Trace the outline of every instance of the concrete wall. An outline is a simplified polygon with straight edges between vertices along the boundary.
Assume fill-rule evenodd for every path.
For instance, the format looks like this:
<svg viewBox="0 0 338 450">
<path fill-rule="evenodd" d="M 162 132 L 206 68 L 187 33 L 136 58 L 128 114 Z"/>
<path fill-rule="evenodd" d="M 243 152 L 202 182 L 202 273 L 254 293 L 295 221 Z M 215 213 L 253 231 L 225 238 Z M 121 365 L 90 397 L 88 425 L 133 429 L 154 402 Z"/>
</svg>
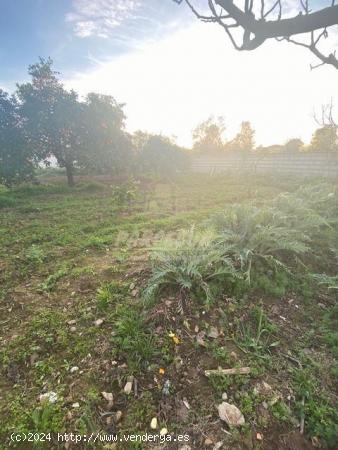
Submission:
<svg viewBox="0 0 338 450">
<path fill-rule="evenodd" d="M 307 176 L 308 175 L 314 175 L 328 177 L 334 177 L 338 176 L 338 153 L 320 152 L 311 152 L 307 153 L 298 153 L 294 154 L 290 153 L 263 155 L 257 155 L 251 154 L 244 156 L 233 153 L 226 154 L 219 156 L 213 156 L 201 155 L 193 157 L 192 162 L 192 169 L 194 172 L 211 173 L 209 174 L 230 170 L 247 170 L 251 172 L 270 172 L 287 173 Z"/>
</svg>

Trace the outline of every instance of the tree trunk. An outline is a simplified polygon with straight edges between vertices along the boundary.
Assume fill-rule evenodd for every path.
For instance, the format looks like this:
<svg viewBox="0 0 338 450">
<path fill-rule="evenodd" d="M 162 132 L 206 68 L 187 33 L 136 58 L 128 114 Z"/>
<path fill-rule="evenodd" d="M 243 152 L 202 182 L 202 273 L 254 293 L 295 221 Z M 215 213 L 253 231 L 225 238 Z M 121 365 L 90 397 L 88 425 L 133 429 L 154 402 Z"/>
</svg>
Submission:
<svg viewBox="0 0 338 450">
<path fill-rule="evenodd" d="M 73 169 L 73 165 L 74 164 L 70 163 L 65 166 L 66 167 L 66 171 L 68 186 L 70 187 L 74 187 L 75 184 L 74 179 Z"/>
</svg>

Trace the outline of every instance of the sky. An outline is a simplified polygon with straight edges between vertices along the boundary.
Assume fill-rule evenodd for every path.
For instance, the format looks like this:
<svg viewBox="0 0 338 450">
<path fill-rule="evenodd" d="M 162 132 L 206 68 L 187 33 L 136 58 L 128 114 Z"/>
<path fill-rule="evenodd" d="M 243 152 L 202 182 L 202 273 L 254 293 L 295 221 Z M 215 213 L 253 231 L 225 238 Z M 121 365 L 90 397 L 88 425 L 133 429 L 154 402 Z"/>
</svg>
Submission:
<svg viewBox="0 0 338 450">
<path fill-rule="evenodd" d="M 299 137 L 308 143 L 316 126 L 313 114 L 332 99 L 338 103 L 337 81 L 338 71 L 328 66 L 310 70 L 310 63 L 316 63 L 315 57 L 304 48 L 274 41 L 267 42 L 254 52 L 235 52 L 219 25 L 200 23 L 184 5 L 179 6 L 171 0 L 0 0 L 0 87 L 10 92 L 15 89 L 15 83 L 27 80 L 27 67 L 42 57 L 50 56 L 66 87 L 74 89 L 84 96 L 90 91 L 112 95 L 125 106 L 128 131 L 142 130 L 176 137 L 180 145 L 191 146 L 191 129 L 211 115 L 224 116 L 226 125 L 225 137 L 230 140 L 239 129 L 241 121 L 249 120 L 256 131 L 256 144 L 268 145 L 285 142 L 289 138 Z M 338 33 L 332 32 L 330 45 L 338 44 Z M 203 4 L 203 0 L 194 0 L 197 6 Z"/>
</svg>

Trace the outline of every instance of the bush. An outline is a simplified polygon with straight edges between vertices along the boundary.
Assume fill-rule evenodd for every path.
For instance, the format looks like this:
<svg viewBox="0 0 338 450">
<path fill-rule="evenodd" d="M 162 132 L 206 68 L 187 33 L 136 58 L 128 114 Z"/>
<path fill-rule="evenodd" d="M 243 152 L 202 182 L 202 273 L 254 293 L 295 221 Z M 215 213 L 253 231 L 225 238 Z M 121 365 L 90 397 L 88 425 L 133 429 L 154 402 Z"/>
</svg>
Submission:
<svg viewBox="0 0 338 450">
<path fill-rule="evenodd" d="M 186 300 L 189 294 L 200 296 L 205 300 L 208 306 L 214 297 L 215 292 L 220 289 L 220 283 L 224 288 L 224 282 L 233 280 L 237 276 L 234 268 L 231 262 L 225 255 L 225 250 L 222 245 L 216 243 L 214 234 L 210 231 L 198 232 L 192 227 L 190 230 L 182 231 L 175 240 L 163 240 L 153 249 L 151 257 L 152 263 L 152 276 L 145 294 L 148 299 L 167 288 L 177 294 L 180 302 Z"/>
<path fill-rule="evenodd" d="M 119 208 L 130 208 L 132 202 L 136 200 L 138 193 L 138 187 L 137 183 L 134 179 L 130 179 L 125 183 L 117 185 L 112 188 L 112 196 L 114 204 Z"/>
<path fill-rule="evenodd" d="M 338 259 L 338 236 L 335 230 L 338 219 L 337 195 L 329 185 L 322 185 L 302 187 L 292 194 L 284 194 L 259 206 L 251 204 L 235 204 L 209 219 L 203 232 L 197 232 L 193 229 L 181 232 L 177 240 L 166 240 L 159 243 L 152 253 L 152 273 L 146 293 L 147 298 L 167 288 L 177 293 L 179 299 L 184 300 L 189 294 L 202 295 L 209 304 L 217 291 L 220 281 L 224 284 L 224 279 L 236 281 L 235 288 L 239 291 L 247 290 L 248 286 L 261 289 L 278 296 L 284 295 L 287 289 L 310 291 L 305 284 L 310 282 L 309 272 L 317 271 L 319 264 L 326 268 L 331 262 L 336 263 Z M 248 282 L 242 283 L 243 278 Z M 242 276 L 235 269 L 239 270 Z"/>
<path fill-rule="evenodd" d="M 259 207 L 252 205 L 235 204 L 222 213 L 215 216 L 209 221 L 209 225 L 214 229 L 217 234 L 217 240 L 227 251 L 227 256 L 231 258 L 236 266 L 238 264 L 250 285 L 253 266 L 263 265 L 268 270 L 274 269 L 287 271 L 288 267 L 285 263 L 292 257 L 303 255 L 309 251 L 309 245 L 310 237 L 295 227 L 290 227 L 287 222 L 287 218 L 284 213 L 275 208 L 265 206 Z"/>
</svg>

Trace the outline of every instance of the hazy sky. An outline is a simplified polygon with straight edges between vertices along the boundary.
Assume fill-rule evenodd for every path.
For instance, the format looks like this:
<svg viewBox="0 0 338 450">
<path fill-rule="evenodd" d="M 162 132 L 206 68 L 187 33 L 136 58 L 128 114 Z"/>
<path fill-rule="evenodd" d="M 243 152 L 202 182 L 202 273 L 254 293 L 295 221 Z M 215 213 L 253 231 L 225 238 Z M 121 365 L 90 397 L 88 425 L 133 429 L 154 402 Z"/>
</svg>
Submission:
<svg viewBox="0 0 338 450">
<path fill-rule="evenodd" d="M 170 0 L 24 0 L 0 0 L 4 13 L 0 19 L 0 86 L 12 91 L 15 81 L 23 81 L 26 77 L 27 65 L 37 60 L 39 56 L 51 56 L 67 87 L 75 89 L 84 95 L 91 90 L 113 95 L 118 101 L 126 103 L 127 126 L 130 131 L 140 129 L 177 136 L 179 144 L 187 145 L 191 144 L 191 129 L 211 114 L 224 116 L 227 126 L 226 137 L 231 138 L 236 132 L 242 120 L 250 120 L 256 130 L 257 144 L 283 143 L 288 137 L 300 137 L 308 141 L 316 125 L 313 118 L 314 110 L 333 99 L 338 103 L 337 81 L 338 71 L 330 67 L 323 67 L 311 72 L 309 65 L 317 60 L 305 49 L 273 41 L 250 53 L 240 53 L 233 50 L 219 26 L 199 23 L 183 6 L 179 7 Z"/>
</svg>

